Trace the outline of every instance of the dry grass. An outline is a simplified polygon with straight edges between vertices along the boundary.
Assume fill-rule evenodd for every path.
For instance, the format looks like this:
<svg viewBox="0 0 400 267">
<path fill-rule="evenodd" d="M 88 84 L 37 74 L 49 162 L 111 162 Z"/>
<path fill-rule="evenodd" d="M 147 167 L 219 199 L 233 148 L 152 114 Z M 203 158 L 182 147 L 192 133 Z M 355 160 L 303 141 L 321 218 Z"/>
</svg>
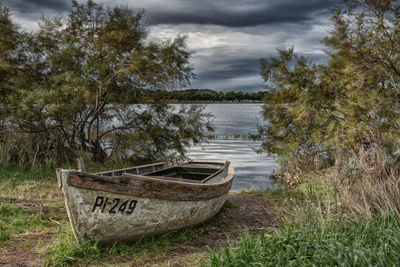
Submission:
<svg viewBox="0 0 400 267">
<path fill-rule="evenodd" d="M 44 135 L 40 133 L 24 133 L 12 128 L 7 128 L 9 129 L 1 131 L 0 150 L 0 162 L 3 164 L 17 164 L 21 165 L 26 164 L 33 166 L 41 162 L 50 161 L 53 159 L 65 160 L 67 157 L 65 150 L 60 147 L 61 141 L 56 135 L 52 136 Z"/>
<path fill-rule="evenodd" d="M 375 179 L 371 177 L 365 177 L 357 182 L 355 185 L 342 191 L 341 196 L 341 200 L 346 208 L 347 209 L 346 214 L 354 220 L 356 220 L 361 217 L 373 218 L 375 216 L 383 216 L 388 213 L 395 214 L 400 220 L 400 181 L 398 177 L 392 174 L 384 179 Z"/>
<path fill-rule="evenodd" d="M 342 171 L 347 168 L 342 168 L 339 177 L 342 187 L 340 191 L 340 200 L 343 204 L 345 214 L 353 220 L 357 220 L 362 217 L 371 219 L 375 216 L 385 216 L 389 213 L 396 216 L 400 219 L 400 175 L 397 157 L 395 153 L 385 150 L 380 146 L 374 145 L 367 151 L 361 149 L 357 157 L 353 160 L 352 173 Z"/>
</svg>

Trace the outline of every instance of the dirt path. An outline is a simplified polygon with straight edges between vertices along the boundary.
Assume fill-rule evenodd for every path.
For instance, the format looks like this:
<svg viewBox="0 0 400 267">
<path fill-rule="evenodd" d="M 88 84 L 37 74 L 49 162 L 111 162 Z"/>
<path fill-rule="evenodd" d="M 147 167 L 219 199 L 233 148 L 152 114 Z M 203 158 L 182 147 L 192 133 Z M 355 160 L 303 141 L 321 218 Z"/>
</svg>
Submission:
<svg viewBox="0 0 400 267">
<path fill-rule="evenodd" d="M 245 194 L 230 193 L 228 200 L 231 202 L 209 223 L 214 227 L 209 227 L 210 230 L 205 233 L 200 235 L 197 239 L 175 246 L 168 250 L 160 256 L 138 261 L 133 260 L 123 263 L 123 266 L 187 266 L 187 261 L 194 262 L 196 258 L 200 259 L 205 257 L 206 246 L 216 248 L 224 245 L 237 239 L 245 229 L 253 233 L 259 232 L 263 229 L 269 229 L 276 226 L 276 216 L 268 209 L 268 205 L 264 200 Z M 51 243 L 57 234 L 49 233 L 44 234 L 36 233 L 29 233 L 12 239 L 10 245 L 6 246 L 0 246 L 0 266 L 41 266 L 44 260 L 40 258 L 40 251 L 44 245 Z M 46 213 L 45 209 L 41 204 L 33 203 L 14 203 L 22 208 L 27 207 L 37 209 L 38 211 Z M 20 242 L 24 242 L 24 246 L 19 245 Z"/>
</svg>

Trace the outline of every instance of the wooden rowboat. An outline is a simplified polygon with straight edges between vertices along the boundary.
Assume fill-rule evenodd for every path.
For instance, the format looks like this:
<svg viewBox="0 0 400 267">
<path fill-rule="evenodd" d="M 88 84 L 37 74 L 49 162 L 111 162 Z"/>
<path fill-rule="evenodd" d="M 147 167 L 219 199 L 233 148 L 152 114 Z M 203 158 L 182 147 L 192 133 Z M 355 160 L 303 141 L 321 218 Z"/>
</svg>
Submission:
<svg viewBox="0 0 400 267">
<path fill-rule="evenodd" d="M 78 242 L 83 243 L 90 239 L 104 243 L 129 242 L 137 240 L 143 237 L 180 229 L 189 226 L 200 224 L 210 219 L 220 210 L 224 203 L 231 187 L 234 175 L 234 169 L 229 166 L 229 162 L 224 163 L 206 162 L 189 162 L 168 167 L 165 161 L 157 163 L 91 174 L 83 171 L 57 169 L 57 176 L 59 185 L 62 189 L 69 218 L 75 236 Z"/>
</svg>

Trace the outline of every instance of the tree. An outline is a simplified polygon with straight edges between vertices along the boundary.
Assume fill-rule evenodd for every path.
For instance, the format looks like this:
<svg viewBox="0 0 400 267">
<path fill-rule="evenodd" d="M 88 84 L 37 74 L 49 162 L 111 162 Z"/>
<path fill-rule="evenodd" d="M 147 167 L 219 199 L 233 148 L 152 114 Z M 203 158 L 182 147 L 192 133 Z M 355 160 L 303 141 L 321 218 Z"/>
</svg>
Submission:
<svg viewBox="0 0 400 267">
<path fill-rule="evenodd" d="M 270 85 L 264 99 L 264 117 L 270 123 L 262 129 L 264 140 L 262 150 L 279 155 L 286 164 L 296 164 L 298 168 L 306 169 L 337 164 L 341 161 L 353 162 L 362 154 L 372 158 L 377 155 L 382 158 L 389 157 L 384 152 L 387 145 L 399 148 L 399 119 L 400 45 L 399 41 L 400 9 L 400 1 L 344 1 L 343 6 L 337 8 L 332 16 L 334 28 L 324 41 L 329 59 L 326 64 L 314 65 L 303 58 L 295 55 L 292 50 L 280 51 L 278 56 L 260 60 L 263 79 Z"/>
<path fill-rule="evenodd" d="M 262 146 L 262 150 L 278 155 L 284 160 L 283 164 L 290 162 L 302 167 L 308 166 L 312 163 L 314 158 L 321 154 L 324 149 L 323 143 L 325 134 L 323 131 L 327 126 L 327 121 L 323 119 L 324 111 L 330 109 L 329 98 L 329 94 L 326 94 L 326 86 L 323 79 L 320 78 L 323 74 L 318 66 L 310 64 L 305 58 L 295 55 L 293 48 L 288 50 L 278 50 L 278 56 L 261 60 L 262 72 L 265 81 L 272 84 L 265 94 L 263 109 L 264 119 L 268 121 L 267 125 L 259 130 L 264 139 Z M 328 158 L 330 153 L 325 154 Z"/>
<path fill-rule="evenodd" d="M 17 54 L 21 39 L 21 35 L 17 25 L 12 22 L 10 10 L 0 1 L 0 89 L 1 119 L 3 120 L 5 115 L 3 114 L 6 112 L 5 103 L 5 97 L 9 94 L 11 89 L 12 79 L 17 69 L 16 66 L 19 63 L 15 60 L 18 58 Z"/>
<path fill-rule="evenodd" d="M 80 151 L 92 153 L 94 160 L 103 161 L 107 156 L 123 150 L 119 155 L 130 155 L 129 151 L 140 152 L 140 156 L 152 159 L 165 156 L 176 150 L 183 155 L 185 151 L 184 147 L 191 142 L 200 142 L 204 137 L 203 128 L 207 126 L 206 115 L 199 106 L 177 110 L 174 106 L 161 103 L 147 106 L 129 105 L 128 101 L 140 97 L 143 89 L 160 90 L 185 86 L 189 81 L 192 69 L 189 63 L 190 53 L 185 50 L 185 38 L 178 36 L 175 40 L 162 43 L 146 42 L 146 31 L 142 22 L 142 12 L 136 12 L 126 7 L 107 8 L 90 0 L 83 5 L 73 0 L 71 13 L 66 21 L 59 18 L 43 19 L 39 26 L 39 30 L 26 38 L 25 64 L 21 65 L 21 73 L 13 93 L 9 95 L 7 100 L 10 104 L 11 118 L 21 131 L 27 133 L 39 133 L 47 138 L 41 149 L 54 149 L 62 158 L 66 151 L 71 154 Z"/>
</svg>

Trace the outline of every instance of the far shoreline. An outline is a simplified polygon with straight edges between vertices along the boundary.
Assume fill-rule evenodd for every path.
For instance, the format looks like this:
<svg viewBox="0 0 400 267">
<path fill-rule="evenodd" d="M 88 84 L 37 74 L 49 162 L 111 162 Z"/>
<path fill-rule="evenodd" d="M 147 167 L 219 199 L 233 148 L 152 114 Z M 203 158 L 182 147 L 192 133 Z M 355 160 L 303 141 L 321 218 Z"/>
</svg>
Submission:
<svg viewBox="0 0 400 267">
<path fill-rule="evenodd" d="M 171 104 L 263 104 L 263 102 L 236 102 L 238 101 L 232 102 L 226 102 L 212 101 L 208 102 L 202 101 L 181 101 L 177 102 L 173 101 L 167 101 L 164 103 Z M 146 103 L 131 103 L 132 105 L 137 104 L 155 104 L 158 102 L 150 102 Z"/>
</svg>

